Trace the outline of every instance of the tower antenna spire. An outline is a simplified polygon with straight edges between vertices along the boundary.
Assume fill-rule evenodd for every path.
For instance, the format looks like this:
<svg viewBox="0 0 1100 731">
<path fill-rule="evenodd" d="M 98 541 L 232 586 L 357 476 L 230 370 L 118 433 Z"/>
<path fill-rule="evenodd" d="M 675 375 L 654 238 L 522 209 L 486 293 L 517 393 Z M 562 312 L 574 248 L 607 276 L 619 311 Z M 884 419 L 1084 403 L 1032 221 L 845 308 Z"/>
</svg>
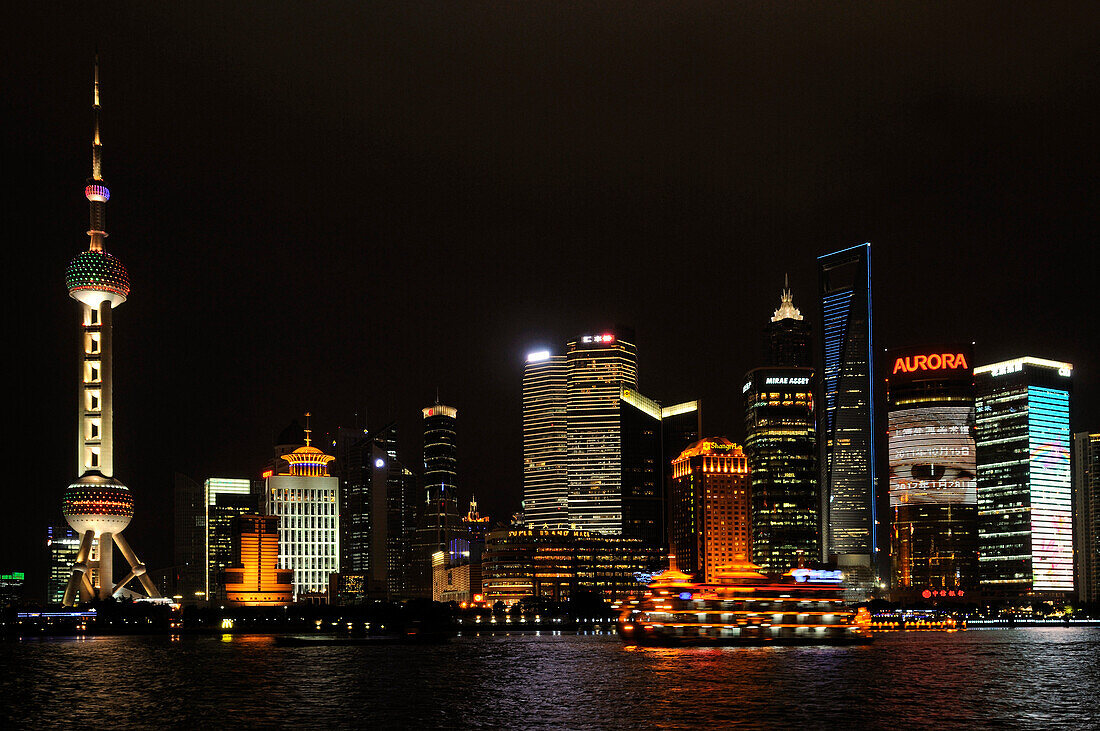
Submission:
<svg viewBox="0 0 1100 731">
<path fill-rule="evenodd" d="M 785 272 L 784 281 L 784 287 L 781 296 L 781 303 L 779 308 L 775 310 L 771 321 L 776 322 L 785 319 L 803 320 L 803 318 L 799 310 L 793 304 L 793 296 L 790 290 L 789 283 L 789 275 Z"/>
<path fill-rule="evenodd" d="M 91 177 L 87 180 L 85 194 L 90 206 L 89 251 L 102 252 L 107 234 L 105 228 L 105 205 L 110 197 L 110 191 L 102 175 L 102 145 L 100 135 L 99 59 L 97 51 L 95 56 L 93 80 L 93 136 Z"/>
<path fill-rule="evenodd" d="M 306 419 L 306 425 L 304 430 L 305 438 L 305 442 L 306 446 L 311 446 L 311 430 L 309 426 L 309 419 L 311 415 L 310 412 L 306 412 L 304 415 Z"/>
<path fill-rule="evenodd" d="M 99 61 L 97 52 L 95 56 L 94 67 L 93 94 L 93 114 L 94 124 L 92 178 L 96 180 L 101 180 L 101 148 L 99 116 L 100 112 L 99 79 Z"/>
</svg>

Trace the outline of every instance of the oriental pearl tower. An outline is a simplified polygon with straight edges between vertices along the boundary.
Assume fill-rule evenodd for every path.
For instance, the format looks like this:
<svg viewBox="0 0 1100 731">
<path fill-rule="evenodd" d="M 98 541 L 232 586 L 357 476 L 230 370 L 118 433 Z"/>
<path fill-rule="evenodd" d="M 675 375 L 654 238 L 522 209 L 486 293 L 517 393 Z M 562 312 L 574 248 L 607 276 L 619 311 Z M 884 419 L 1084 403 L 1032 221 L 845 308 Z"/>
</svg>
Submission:
<svg viewBox="0 0 1100 731">
<path fill-rule="evenodd" d="M 70 296 L 81 304 L 82 328 L 79 383 L 77 452 L 79 478 L 66 489 L 62 503 L 62 513 L 71 527 L 81 535 L 81 543 L 62 603 L 67 606 L 94 598 L 105 599 L 120 595 L 141 596 L 124 588 L 132 579 L 138 579 L 150 597 L 160 597 L 147 572 L 121 534 L 132 518 L 134 503 L 130 490 L 113 476 L 112 311 L 125 302 L 130 291 L 128 272 L 121 262 L 105 250 L 105 206 L 111 194 L 101 172 L 102 152 L 99 125 L 100 106 L 97 57 L 94 75 L 94 131 L 91 175 L 84 191 L 90 206 L 89 248 L 71 260 L 66 273 L 66 283 Z M 116 545 L 131 568 L 128 574 L 116 583 L 113 576 L 113 550 Z"/>
</svg>

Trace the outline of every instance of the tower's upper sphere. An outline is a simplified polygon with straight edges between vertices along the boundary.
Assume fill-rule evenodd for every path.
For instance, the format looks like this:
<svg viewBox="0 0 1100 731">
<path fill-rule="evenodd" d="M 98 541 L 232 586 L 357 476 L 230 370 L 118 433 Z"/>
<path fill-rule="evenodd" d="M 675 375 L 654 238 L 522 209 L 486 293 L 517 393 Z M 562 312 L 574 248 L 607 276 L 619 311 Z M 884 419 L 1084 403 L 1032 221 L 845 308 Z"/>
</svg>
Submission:
<svg viewBox="0 0 1100 731">
<path fill-rule="evenodd" d="M 119 481 L 93 471 L 86 473 L 66 489 L 62 504 L 62 513 L 72 528 L 81 534 L 91 529 L 97 537 L 103 532 L 118 533 L 127 527 L 133 515 L 134 501 L 130 490 Z"/>
<path fill-rule="evenodd" d="M 66 272 L 66 285 L 72 298 L 92 307 L 97 307 L 104 301 L 109 301 L 114 308 L 126 301 L 130 291 L 130 285 L 128 273 L 121 261 L 105 251 L 96 251 L 90 250 L 81 252 L 70 262 Z"/>
</svg>

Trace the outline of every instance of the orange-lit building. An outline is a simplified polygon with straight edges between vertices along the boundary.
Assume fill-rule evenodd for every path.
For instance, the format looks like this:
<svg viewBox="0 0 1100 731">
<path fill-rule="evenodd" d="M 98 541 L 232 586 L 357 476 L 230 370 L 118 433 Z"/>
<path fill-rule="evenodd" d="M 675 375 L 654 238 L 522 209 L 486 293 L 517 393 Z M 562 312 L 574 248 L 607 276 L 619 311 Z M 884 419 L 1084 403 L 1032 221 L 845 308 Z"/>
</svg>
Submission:
<svg viewBox="0 0 1100 731">
<path fill-rule="evenodd" d="M 234 521 L 234 565 L 224 571 L 226 596 L 229 603 L 242 606 L 281 606 L 291 603 L 293 594 L 293 570 L 278 568 L 279 554 L 279 520 L 278 516 L 240 515 Z"/>
<path fill-rule="evenodd" d="M 745 560 L 750 555 L 751 537 L 750 487 L 748 462 L 741 446 L 721 437 L 702 439 L 688 446 L 672 463 L 672 483 L 670 493 L 670 548 L 679 570 L 691 573 L 696 581 L 711 582 L 715 580 L 717 568 Z"/>
</svg>

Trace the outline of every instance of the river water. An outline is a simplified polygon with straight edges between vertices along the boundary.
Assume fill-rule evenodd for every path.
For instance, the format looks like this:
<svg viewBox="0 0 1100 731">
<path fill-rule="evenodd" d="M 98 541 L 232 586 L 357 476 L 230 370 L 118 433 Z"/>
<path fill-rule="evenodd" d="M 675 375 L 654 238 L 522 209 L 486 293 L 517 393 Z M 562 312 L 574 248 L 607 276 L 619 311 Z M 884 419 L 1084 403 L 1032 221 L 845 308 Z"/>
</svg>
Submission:
<svg viewBox="0 0 1100 731">
<path fill-rule="evenodd" d="M 499 635 L 458 638 L 438 646 L 386 646 L 280 647 L 268 636 L 160 637 L 113 637 L 84 640 L 48 639 L 0 643 L 0 727 L 193 727 L 574 728 L 729 728 L 1100 728 L 1100 628 L 1027 628 L 949 633 L 921 632 L 883 634 L 867 647 L 815 647 L 648 649 L 626 647 L 614 635 Z"/>
</svg>

